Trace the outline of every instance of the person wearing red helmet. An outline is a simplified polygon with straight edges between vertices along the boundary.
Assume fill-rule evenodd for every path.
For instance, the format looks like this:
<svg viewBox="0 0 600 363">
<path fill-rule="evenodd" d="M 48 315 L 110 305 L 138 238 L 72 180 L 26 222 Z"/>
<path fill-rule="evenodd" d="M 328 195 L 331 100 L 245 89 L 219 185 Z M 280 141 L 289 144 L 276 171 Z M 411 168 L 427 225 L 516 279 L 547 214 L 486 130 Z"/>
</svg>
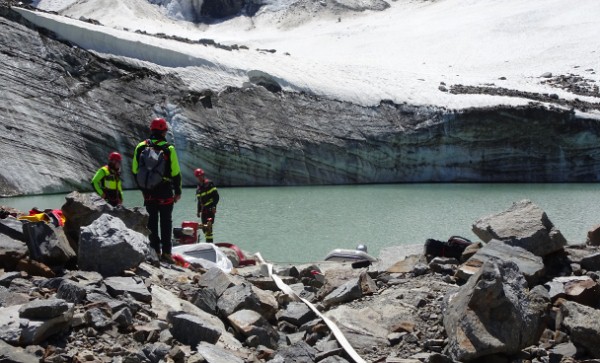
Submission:
<svg viewBox="0 0 600 363">
<path fill-rule="evenodd" d="M 174 204 L 181 198 L 182 188 L 182 182 L 178 157 L 174 146 L 166 141 L 166 136 L 168 129 L 168 124 L 164 118 L 154 118 L 150 124 L 150 137 L 136 146 L 132 163 L 132 169 L 136 182 L 144 197 L 144 204 L 149 215 L 147 226 L 150 232 L 149 237 L 151 247 L 156 251 L 161 260 L 173 264 L 174 260 L 171 255 L 172 247 L 172 215 Z"/>
<path fill-rule="evenodd" d="M 197 201 L 197 216 L 201 218 L 203 225 L 208 225 L 208 227 L 203 230 L 205 234 L 206 242 L 211 243 L 213 242 L 213 231 L 212 226 L 215 222 L 216 208 L 220 198 L 216 187 L 212 181 L 205 177 L 204 169 L 197 168 L 194 172 L 194 174 L 198 182 L 196 193 Z"/>
<path fill-rule="evenodd" d="M 96 193 L 106 200 L 106 202 L 113 206 L 121 205 L 123 201 L 122 185 L 120 176 L 122 157 L 120 153 L 116 152 L 110 152 L 108 159 L 108 164 L 103 166 L 98 170 L 93 178 L 92 177 L 91 183 Z"/>
</svg>

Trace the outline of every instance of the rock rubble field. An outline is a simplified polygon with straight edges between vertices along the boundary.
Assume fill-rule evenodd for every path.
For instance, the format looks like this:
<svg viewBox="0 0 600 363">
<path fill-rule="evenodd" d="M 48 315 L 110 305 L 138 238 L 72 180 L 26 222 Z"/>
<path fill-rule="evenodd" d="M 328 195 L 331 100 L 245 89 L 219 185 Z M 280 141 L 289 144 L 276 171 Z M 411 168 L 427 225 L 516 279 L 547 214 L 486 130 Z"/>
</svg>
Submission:
<svg viewBox="0 0 600 363">
<path fill-rule="evenodd" d="M 420 245 L 390 247 L 381 251 L 378 261 L 367 267 L 338 262 L 324 262 L 294 266 L 273 265 L 273 273 L 292 290 L 284 294 L 268 271 L 267 264 L 240 266 L 235 254 L 227 253 L 235 267 L 231 274 L 195 263 L 187 267 L 162 263 L 148 246 L 145 210 L 112 207 L 95 195 L 70 193 L 61 209 L 66 220 L 64 224 L 23 219 L 23 212 L 2 206 L 0 225 L 0 362 L 98 362 L 125 363 L 192 362 L 223 363 L 262 362 L 285 363 L 318 362 L 322 363 L 365 362 L 414 363 L 486 362 L 527 363 L 600 362 L 600 226 L 591 226 L 586 244 L 569 244 L 543 211 L 529 200 L 519 201 L 501 212 L 475 220 L 471 228 L 479 240 L 467 245 L 457 259 L 440 249 L 433 253 Z M 352 348 L 347 350 L 333 329 L 338 329 Z"/>
</svg>

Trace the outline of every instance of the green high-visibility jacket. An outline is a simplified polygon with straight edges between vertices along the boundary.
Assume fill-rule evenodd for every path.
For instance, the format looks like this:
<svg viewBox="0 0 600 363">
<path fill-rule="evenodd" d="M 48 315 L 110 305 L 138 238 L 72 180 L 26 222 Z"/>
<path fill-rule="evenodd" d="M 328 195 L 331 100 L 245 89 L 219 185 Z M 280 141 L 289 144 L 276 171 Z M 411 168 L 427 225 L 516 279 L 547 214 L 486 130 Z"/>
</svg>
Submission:
<svg viewBox="0 0 600 363">
<path fill-rule="evenodd" d="M 111 168 L 110 169 L 108 165 L 104 165 L 98 170 L 92 179 L 91 183 L 94 189 L 98 195 L 102 196 L 104 195 L 106 199 L 116 199 L 123 200 L 122 189 L 122 185 L 119 173 Z"/>
</svg>

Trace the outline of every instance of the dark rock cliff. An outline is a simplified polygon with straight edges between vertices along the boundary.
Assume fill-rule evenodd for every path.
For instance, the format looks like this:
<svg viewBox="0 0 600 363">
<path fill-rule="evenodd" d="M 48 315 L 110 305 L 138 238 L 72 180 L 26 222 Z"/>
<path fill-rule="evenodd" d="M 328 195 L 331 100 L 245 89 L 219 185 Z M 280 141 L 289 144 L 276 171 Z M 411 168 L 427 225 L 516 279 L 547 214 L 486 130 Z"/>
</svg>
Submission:
<svg viewBox="0 0 600 363">
<path fill-rule="evenodd" d="M 135 187 L 129 173 L 131 155 L 136 144 L 146 137 L 149 120 L 157 116 L 167 117 L 171 127 L 169 138 L 177 146 L 186 186 L 194 183 L 192 170 L 201 165 L 218 185 L 281 185 L 426 182 L 595 182 L 600 171 L 600 122 L 581 116 L 577 109 L 599 108 L 598 104 L 565 105 L 563 101 L 550 97 L 522 95 L 533 100 L 528 107 L 503 107 L 455 111 L 431 107 L 395 104 L 383 101 L 375 107 L 366 107 L 304 94 L 271 90 L 256 84 L 237 89 L 193 91 L 178 76 L 160 74 L 143 67 L 108 59 L 56 39 L 51 32 L 35 27 L 3 3 L 0 7 L 0 144 L 0 195 L 12 195 L 91 190 L 88 182 L 111 150 L 124 154 L 125 188 Z"/>
</svg>

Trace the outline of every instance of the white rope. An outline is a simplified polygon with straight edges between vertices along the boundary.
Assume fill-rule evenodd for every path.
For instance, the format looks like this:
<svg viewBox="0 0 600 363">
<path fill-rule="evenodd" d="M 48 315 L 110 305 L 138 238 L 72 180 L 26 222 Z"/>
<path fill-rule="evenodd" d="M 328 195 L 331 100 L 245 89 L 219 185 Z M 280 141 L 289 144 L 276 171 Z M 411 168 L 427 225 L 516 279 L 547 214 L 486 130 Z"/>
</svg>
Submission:
<svg viewBox="0 0 600 363">
<path fill-rule="evenodd" d="M 298 296 L 288 285 L 283 282 L 279 276 L 273 273 L 273 267 L 271 263 L 265 262 L 260 253 L 256 253 L 255 257 L 262 265 L 266 265 L 269 277 L 272 278 L 280 290 L 291 297 L 295 301 L 302 301 L 318 316 L 322 319 L 330 329 L 339 343 L 349 356 L 357 363 L 366 363 L 366 361 L 362 359 L 350 344 L 342 332 L 335 323 L 321 313 L 312 303 L 305 299 Z"/>
</svg>

